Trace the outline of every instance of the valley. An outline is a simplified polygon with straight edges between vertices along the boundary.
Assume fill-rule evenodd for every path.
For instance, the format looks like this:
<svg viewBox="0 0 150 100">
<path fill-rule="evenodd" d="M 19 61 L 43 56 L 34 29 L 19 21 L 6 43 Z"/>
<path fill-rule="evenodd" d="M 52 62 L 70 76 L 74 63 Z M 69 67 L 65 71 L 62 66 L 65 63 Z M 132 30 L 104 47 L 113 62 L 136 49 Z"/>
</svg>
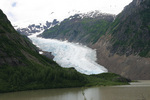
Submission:
<svg viewBox="0 0 150 100">
<path fill-rule="evenodd" d="M 67 88 L 82 87 L 80 91 L 76 88 L 79 92 L 78 91 L 76 95 L 79 93 L 83 95 L 82 99 L 86 100 L 85 94 L 83 90 L 84 88 L 94 86 L 99 86 L 93 90 L 99 91 L 103 94 L 102 92 L 105 92 L 105 89 L 111 89 L 107 86 L 120 85 L 128 85 L 131 80 L 150 80 L 150 22 L 149 18 L 150 6 L 150 0 L 133 0 L 130 4 L 126 6 L 122 12 L 117 15 L 112 14 L 102 13 L 96 10 L 91 12 L 85 13 L 79 13 L 71 16 L 65 19 L 60 22 L 55 19 L 51 22 L 47 21 L 45 23 L 33 24 L 26 27 L 18 27 L 20 26 L 14 28 L 9 20 L 2 10 L 0 10 L 0 93 L 12 92 L 21 91 L 32 90 L 47 89 L 51 89 L 58 90 L 55 88 Z M 148 98 L 149 84 L 147 88 L 143 88 L 144 84 L 141 90 L 148 89 L 144 95 L 144 97 L 146 93 L 146 98 Z M 115 96 L 121 98 L 127 94 L 121 94 L 121 96 Z M 117 92 L 122 90 L 117 90 L 118 86 L 113 90 Z M 97 94 L 97 98 L 105 100 L 105 98 L 100 98 Z M 139 99 L 132 95 L 133 99 Z M 92 91 L 93 88 L 90 89 L 86 91 Z M 93 96 L 88 98 L 93 99 Z M 109 94 L 111 96 L 115 94 Z M 101 92 L 101 87 L 103 88 Z M 126 91 L 131 91 L 130 89 Z M 111 98 L 106 98 L 108 100 Z M 92 92 L 88 93 L 91 94 Z"/>
<path fill-rule="evenodd" d="M 112 73 L 106 73 L 95 75 L 88 75 L 82 74 L 78 72 L 73 68 L 63 68 L 54 61 L 46 57 L 39 54 L 39 51 L 37 47 L 31 43 L 31 41 L 25 36 L 21 36 L 13 27 L 7 17 L 3 12 L 4 11 L 0 10 L 0 93 L 11 92 L 21 91 L 32 90 L 44 89 L 61 88 L 81 87 L 88 86 L 94 86 L 99 85 L 97 86 L 110 85 L 120 85 L 127 84 L 130 80 L 123 77 L 119 75 Z M 101 71 L 100 67 L 99 70 Z"/>
<path fill-rule="evenodd" d="M 98 12 L 93 12 L 92 15 L 96 15 L 91 17 L 91 13 L 88 14 L 84 16 L 79 14 L 74 15 L 67 18 L 60 23 L 60 24 L 53 27 L 49 29 L 44 31 L 43 33 L 39 35 L 39 37 L 55 39 L 62 40 L 66 40 L 70 42 L 80 43 L 85 45 L 93 49 L 96 49 L 97 53 L 97 61 L 100 65 L 105 66 L 109 73 L 110 72 L 116 73 L 133 80 L 142 79 L 150 79 L 150 60 L 149 56 L 150 52 L 150 38 L 149 23 L 150 25 L 149 16 L 149 0 L 133 0 L 130 4 L 126 6 L 122 12 L 116 16 L 110 14 L 106 14 Z"/>
</svg>

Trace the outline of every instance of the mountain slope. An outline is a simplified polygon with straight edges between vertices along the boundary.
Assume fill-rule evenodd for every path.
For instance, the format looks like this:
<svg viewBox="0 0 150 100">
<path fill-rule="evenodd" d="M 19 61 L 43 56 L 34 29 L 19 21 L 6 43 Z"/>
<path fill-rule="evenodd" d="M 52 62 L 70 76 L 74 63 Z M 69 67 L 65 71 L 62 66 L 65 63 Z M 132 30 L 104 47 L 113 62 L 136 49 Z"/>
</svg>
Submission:
<svg viewBox="0 0 150 100">
<path fill-rule="evenodd" d="M 109 72 L 113 72 L 122 75 L 131 79 L 150 79 L 150 52 L 150 32 L 149 28 L 150 22 L 149 18 L 150 10 L 150 1 L 148 0 L 133 0 L 133 2 L 127 6 L 125 8 L 116 18 L 114 22 L 111 24 L 106 33 L 105 36 L 101 37 L 98 41 L 98 42 L 93 45 L 93 48 L 96 48 L 98 53 L 98 62 L 109 70 Z"/>
<path fill-rule="evenodd" d="M 121 55 L 126 54 L 127 56 L 131 54 L 139 55 L 143 57 L 150 57 L 150 17 L 149 19 L 150 13 L 150 1 L 148 0 L 134 0 L 130 5 L 126 7 L 122 13 L 118 15 L 116 19 L 111 27 L 110 32 L 112 34 L 112 38 L 113 46 L 111 50 L 112 54 L 114 52 L 119 54 Z"/>
<path fill-rule="evenodd" d="M 0 11 L 0 93 L 3 92 L 18 91 L 36 89 L 60 88 L 69 87 L 75 87 L 84 86 L 89 85 L 87 86 L 96 85 L 109 85 L 124 84 L 128 84 L 128 80 L 118 75 L 110 73 L 102 74 L 94 76 L 87 76 L 79 73 L 73 68 L 68 69 L 64 68 L 62 68 L 57 64 L 53 61 L 41 55 L 39 55 L 37 51 L 35 46 L 30 43 L 27 39 L 23 37 L 18 33 L 17 33 L 1 10 Z"/>
<path fill-rule="evenodd" d="M 52 38 L 64 40 L 66 39 L 71 42 L 78 42 L 84 44 L 92 44 L 96 42 L 99 38 L 101 36 L 104 34 L 110 24 L 114 19 L 114 15 L 100 13 L 99 11 L 94 11 L 96 12 L 92 12 L 85 14 L 77 14 L 66 19 L 60 23 L 61 24 L 54 27 L 44 31 L 40 36 L 44 37 L 45 38 Z"/>
<path fill-rule="evenodd" d="M 0 66 L 8 65 L 9 66 L 14 66 L 27 65 L 25 66 L 37 64 L 44 65 L 44 64 L 46 65 L 50 64 L 43 60 L 44 61 L 38 61 L 43 59 L 43 56 L 37 55 L 37 51 L 38 52 L 34 46 L 25 38 L 21 36 L 15 30 L 12 26 L 10 22 L 9 22 L 7 18 L 3 13 L 4 12 L 0 11 L 0 55 Z"/>
</svg>

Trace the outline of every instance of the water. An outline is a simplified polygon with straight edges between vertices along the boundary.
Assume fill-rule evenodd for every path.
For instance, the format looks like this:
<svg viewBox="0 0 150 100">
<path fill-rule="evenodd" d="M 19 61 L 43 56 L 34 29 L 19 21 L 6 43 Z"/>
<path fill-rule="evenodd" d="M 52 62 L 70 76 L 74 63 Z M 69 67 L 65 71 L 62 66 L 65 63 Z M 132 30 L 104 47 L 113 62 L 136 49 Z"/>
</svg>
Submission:
<svg viewBox="0 0 150 100">
<path fill-rule="evenodd" d="M 85 46 L 78 44 L 74 43 L 70 43 L 66 41 L 61 41 L 54 39 L 46 39 L 35 36 L 37 35 L 33 35 L 28 37 L 33 41 L 33 43 L 44 51 L 52 52 L 52 53 L 55 57 L 54 56 L 54 61 L 56 61 L 60 66 L 70 68 L 70 67 L 74 67 L 76 70 L 80 72 L 88 75 L 91 74 L 97 74 L 105 72 L 107 72 L 107 69 L 100 65 L 96 63 L 97 58 L 96 57 L 96 51 L 89 48 Z"/>
<path fill-rule="evenodd" d="M 131 83 L 131 85 L 119 86 L 101 87 L 82 88 L 57 89 L 42 90 L 30 91 L 16 92 L 12 93 L 8 93 L 0 94 L 0 100 L 150 100 L 150 81 L 141 81 L 137 83 Z"/>
</svg>

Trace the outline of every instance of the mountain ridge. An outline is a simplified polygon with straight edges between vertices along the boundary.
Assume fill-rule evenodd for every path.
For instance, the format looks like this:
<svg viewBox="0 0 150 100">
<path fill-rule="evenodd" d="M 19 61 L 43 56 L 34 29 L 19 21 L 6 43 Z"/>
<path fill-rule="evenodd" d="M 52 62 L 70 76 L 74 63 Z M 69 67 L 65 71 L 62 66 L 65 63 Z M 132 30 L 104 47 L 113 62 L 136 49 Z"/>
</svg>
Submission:
<svg viewBox="0 0 150 100">
<path fill-rule="evenodd" d="M 14 26 L 17 32 L 18 32 L 22 35 L 28 36 L 33 34 L 43 32 L 43 31 L 55 26 L 55 25 L 59 24 L 59 20 L 58 22 L 57 19 L 55 19 L 51 22 L 47 21 L 46 22 L 42 24 L 43 23 L 36 24 L 32 24 L 26 27 L 26 29 L 24 26 L 24 28 L 16 26 Z"/>
</svg>

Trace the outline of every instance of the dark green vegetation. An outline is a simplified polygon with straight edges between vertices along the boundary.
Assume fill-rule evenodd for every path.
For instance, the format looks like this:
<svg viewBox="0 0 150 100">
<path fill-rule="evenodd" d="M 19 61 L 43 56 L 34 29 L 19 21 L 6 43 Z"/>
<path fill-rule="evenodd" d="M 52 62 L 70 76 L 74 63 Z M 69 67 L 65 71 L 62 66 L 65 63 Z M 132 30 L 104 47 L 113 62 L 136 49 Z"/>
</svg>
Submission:
<svg viewBox="0 0 150 100">
<path fill-rule="evenodd" d="M 101 73 L 103 74 L 95 75 L 91 75 L 87 77 L 87 78 L 89 82 L 89 83 L 86 84 L 86 86 L 104 86 L 119 85 L 124 85 L 129 84 L 127 83 L 132 81 L 129 79 L 125 79 L 127 78 L 122 77 L 119 75 L 112 73 Z"/>
<path fill-rule="evenodd" d="M 116 53 L 120 54 L 118 55 L 122 55 L 126 54 L 127 56 L 131 54 L 139 55 L 143 57 L 150 57 L 150 1 L 148 0 L 133 0 L 133 1 L 130 5 L 125 8 L 123 12 L 119 14 L 114 22 L 111 26 L 109 30 L 112 30 L 108 32 L 111 34 L 112 34 L 113 37 L 111 41 L 112 41 L 113 45 L 111 49 L 111 52 Z"/>
<path fill-rule="evenodd" d="M 79 42 L 85 44 L 93 43 L 91 44 L 93 44 L 97 42 L 97 41 L 106 31 L 111 22 L 114 20 L 114 16 L 112 15 L 105 14 L 98 16 L 94 18 L 89 17 L 81 18 L 80 15 L 76 14 L 76 15 L 70 17 L 61 22 L 61 24 L 54 27 L 45 31 L 41 36 L 45 38 L 53 38 L 65 40 L 66 39 L 71 42 Z"/>
<path fill-rule="evenodd" d="M 21 91 L 23 90 L 40 89 L 57 88 L 74 87 L 88 86 L 97 85 L 109 85 L 124 84 L 128 84 L 128 80 L 127 80 L 122 77 L 121 76 L 109 73 L 105 75 L 103 74 L 96 76 L 87 76 L 80 73 L 75 70 L 76 69 L 70 68 L 71 69 L 62 68 L 57 64 L 53 61 L 43 56 L 38 54 L 37 48 L 29 42 L 27 38 L 23 37 L 15 31 L 11 24 L 1 10 L 0 11 L 0 93 L 2 92 Z M 111 79 L 109 79 L 110 75 L 113 76 Z"/>
<path fill-rule="evenodd" d="M 57 88 L 74 87 L 78 87 L 83 86 L 87 83 L 88 83 L 87 79 L 81 74 L 74 70 L 69 69 L 65 69 L 61 68 L 58 66 L 42 66 L 36 65 L 38 66 L 14 66 L 16 67 L 8 66 L 4 66 L 0 68 L 0 92 L 4 92 L 17 91 L 23 90 L 40 89 Z"/>
<path fill-rule="evenodd" d="M 36 66 L 14 66 L 16 67 L 8 66 L 2 66 L 4 67 L 0 67 L 0 92 L 8 92 L 17 91 L 41 89 L 57 88 L 76 87 L 92 86 L 96 86 L 117 85 L 123 85 L 128 84 L 128 83 L 130 80 L 124 78 L 118 75 L 111 73 L 106 73 L 97 75 L 93 75 L 89 76 L 78 73 L 76 70 L 72 69 L 73 68 L 68 69 L 57 67 L 52 68 L 47 66 L 48 67 Z"/>
</svg>

